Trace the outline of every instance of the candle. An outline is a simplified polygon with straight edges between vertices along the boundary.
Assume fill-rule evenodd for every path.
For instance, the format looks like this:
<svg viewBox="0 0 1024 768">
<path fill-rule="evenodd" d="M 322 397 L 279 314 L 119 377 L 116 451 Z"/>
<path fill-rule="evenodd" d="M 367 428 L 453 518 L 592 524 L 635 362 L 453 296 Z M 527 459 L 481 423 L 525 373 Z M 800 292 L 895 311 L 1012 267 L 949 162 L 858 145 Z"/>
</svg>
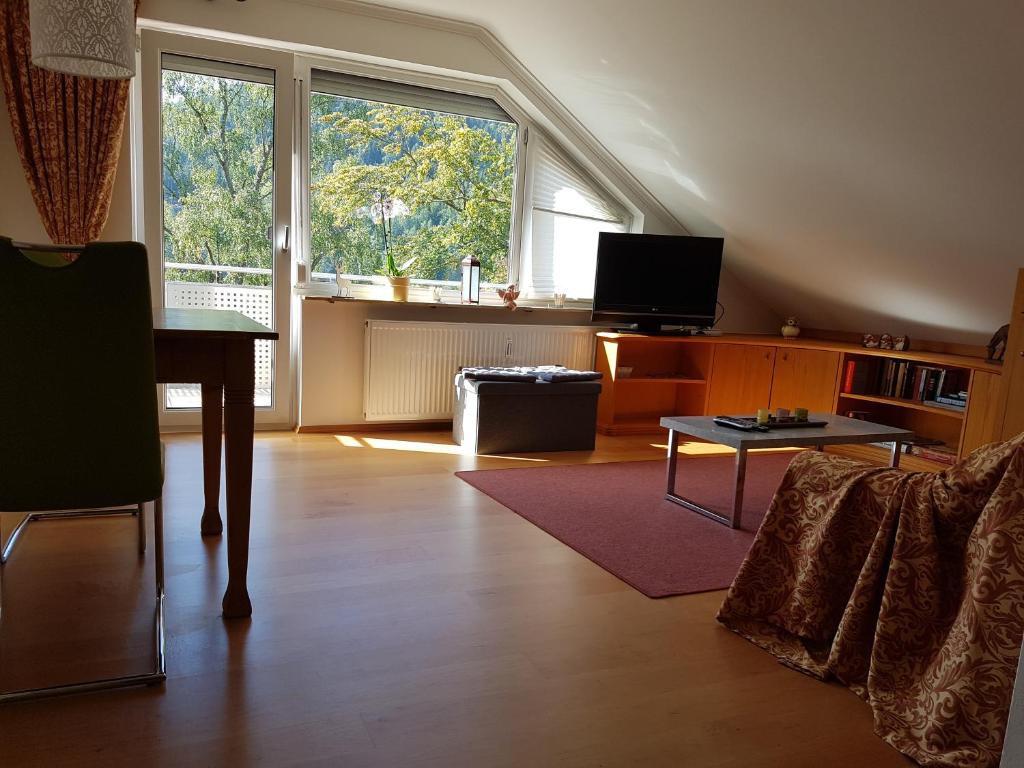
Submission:
<svg viewBox="0 0 1024 768">
<path fill-rule="evenodd" d="M 782 419 L 790 417 L 790 410 L 786 408 L 780 408 L 782 407 L 776 409 L 776 419 Z"/>
<path fill-rule="evenodd" d="M 808 409 L 804 408 L 796 408 L 794 412 L 795 417 L 797 421 L 808 421 Z"/>
<path fill-rule="evenodd" d="M 757 412 L 757 423 L 761 425 L 765 425 L 769 423 L 770 417 L 768 408 L 760 408 Z"/>
</svg>

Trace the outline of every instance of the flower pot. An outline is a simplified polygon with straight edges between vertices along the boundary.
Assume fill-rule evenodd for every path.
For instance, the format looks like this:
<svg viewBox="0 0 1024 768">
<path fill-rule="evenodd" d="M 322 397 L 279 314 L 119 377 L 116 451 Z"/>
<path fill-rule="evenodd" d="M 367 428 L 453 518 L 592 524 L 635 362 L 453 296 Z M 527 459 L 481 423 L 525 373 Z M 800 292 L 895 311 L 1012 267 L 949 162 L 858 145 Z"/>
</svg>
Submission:
<svg viewBox="0 0 1024 768">
<path fill-rule="evenodd" d="M 408 302 L 410 277 L 396 277 L 388 276 L 387 279 L 391 287 L 392 301 L 399 302 Z"/>
</svg>

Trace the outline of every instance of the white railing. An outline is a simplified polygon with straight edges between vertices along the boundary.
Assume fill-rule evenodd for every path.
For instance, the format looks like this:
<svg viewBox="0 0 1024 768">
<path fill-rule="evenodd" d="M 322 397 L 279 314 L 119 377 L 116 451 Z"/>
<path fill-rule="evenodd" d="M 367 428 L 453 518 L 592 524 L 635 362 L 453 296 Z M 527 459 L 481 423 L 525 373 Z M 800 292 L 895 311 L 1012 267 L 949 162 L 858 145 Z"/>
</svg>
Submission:
<svg viewBox="0 0 1024 768">
<path fill-rule="evenodd" d="M 165 306 L 169 308 L 190 308 L 235 310 L 268 327 L 273 327 L 273 293 L 271 287 L 176 281 L 166 281 L 164 285 Z M 274 350 L 272 342 L 268 340 L 258 340 L 255 344 L 255 390 L 257 406 L 270 406 L 273 380 Z M 200 406 L 199 386 L 188 385 L 168 387 L 168 408 L 189 408 Z M 271 270 L 258 268 L 209 266 L 205 265 L 166 263 L 166 269 L 184 269 L 196 271 L 229 272 L 251 274 L 271 274 Z"/>
</svg>

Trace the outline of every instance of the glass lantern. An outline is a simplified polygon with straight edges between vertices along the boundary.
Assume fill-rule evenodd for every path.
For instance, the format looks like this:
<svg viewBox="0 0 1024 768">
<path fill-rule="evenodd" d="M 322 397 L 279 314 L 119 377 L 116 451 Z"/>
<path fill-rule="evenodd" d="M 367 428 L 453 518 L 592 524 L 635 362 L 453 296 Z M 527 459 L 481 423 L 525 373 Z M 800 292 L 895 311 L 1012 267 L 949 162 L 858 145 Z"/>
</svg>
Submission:
<svg viewBox="0 0 1024 768">
<path fill-rule="evenodd" d="M 473 256 L 468 256 L 461 261 L 462 274 L 461 287 L 462 291 L 461 296 L 463 303 L 474 304 L 479 304 L 480 300 L 480 285 L 481 265 L 479 259 Z"/>
</svg>

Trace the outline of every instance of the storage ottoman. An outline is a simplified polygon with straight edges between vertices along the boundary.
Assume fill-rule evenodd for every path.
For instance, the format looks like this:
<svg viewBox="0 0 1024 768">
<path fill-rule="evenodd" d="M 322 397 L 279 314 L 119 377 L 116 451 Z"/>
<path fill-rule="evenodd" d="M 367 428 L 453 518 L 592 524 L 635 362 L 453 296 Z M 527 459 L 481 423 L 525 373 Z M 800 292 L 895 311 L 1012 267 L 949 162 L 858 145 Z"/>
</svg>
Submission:
<svg viewBox="0 0 1024 768">
<path fill-rule="evenodd" d="M 597 403 L 601 385 L 595 381 L 551 383 L 478 381 L 459 374 L 455 377 L 455 401 L 453 419 L 453 437 L 468 453 L 487 454 L 509 452 L 593 450 L 595 442 Z"/>
</svg>

